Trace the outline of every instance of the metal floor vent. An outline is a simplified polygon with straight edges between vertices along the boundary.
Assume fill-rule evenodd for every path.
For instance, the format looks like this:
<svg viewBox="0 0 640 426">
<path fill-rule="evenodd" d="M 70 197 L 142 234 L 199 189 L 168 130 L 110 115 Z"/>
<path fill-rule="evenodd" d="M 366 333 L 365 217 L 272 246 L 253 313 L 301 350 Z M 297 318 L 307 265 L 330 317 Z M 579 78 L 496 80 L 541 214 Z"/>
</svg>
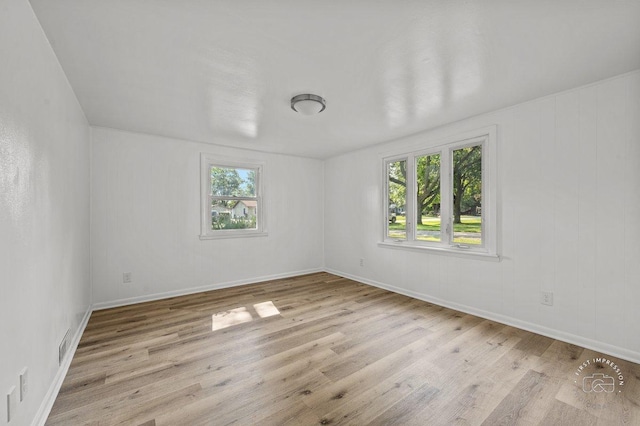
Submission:
<svg viewBox="0 0 640 426">
<path fill-rule="evenodd" d="M 67 352 L 68 348 L 68 342 L 70 330 L 69 328 L 66 332 L 64 337 L 59 346 L 59 365 L 61 365 Z"/>
</svg>

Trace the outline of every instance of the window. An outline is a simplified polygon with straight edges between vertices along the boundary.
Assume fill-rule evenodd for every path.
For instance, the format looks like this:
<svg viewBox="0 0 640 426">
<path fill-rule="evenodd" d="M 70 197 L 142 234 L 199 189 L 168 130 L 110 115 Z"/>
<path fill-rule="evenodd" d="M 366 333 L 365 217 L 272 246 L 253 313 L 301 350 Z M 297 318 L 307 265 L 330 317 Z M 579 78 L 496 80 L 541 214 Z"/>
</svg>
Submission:
<svg viewBox="0 0 640 426">
<path fill-rule="evenodd" d="M 202 186 L 201 239 L 265 235 L 262 196 L 262 184 L 263 165 L 242 163 L 226 160 L 202 154 L 201 159 Z"/>
<path fill-rule="evenodd" d="M 480 255 L 497 257 L 495 165 L 495 126 L 447 141 L 443 144 L 423 151 L 417 151 L 397 156 L 384 158 L 385 181 L 384 190 L 384 245 Z"/>
<path fill-rule="evenodd" d="M 387 233 L 388 237 L 394 239 L 406 239 L 406 219 L 402 209 L 406 206 L 406 159 L 388 161 L 387 166 L 389 201 L 388 209 L 389 207 L 388 217 L 389 225 Z"/>
</svg>

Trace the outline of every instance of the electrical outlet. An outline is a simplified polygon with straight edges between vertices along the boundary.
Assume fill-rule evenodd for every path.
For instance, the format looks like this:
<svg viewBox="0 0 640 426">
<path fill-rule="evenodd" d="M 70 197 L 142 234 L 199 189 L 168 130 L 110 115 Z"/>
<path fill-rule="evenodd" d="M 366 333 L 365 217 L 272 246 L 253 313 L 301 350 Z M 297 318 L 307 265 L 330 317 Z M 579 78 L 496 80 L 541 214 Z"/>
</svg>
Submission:
<svg viewBox="0 0 640 426">
<path fill-rule="evenodd" d="M 364 260 L 365 259 L 361 258 L 359 260 L 359 264 L 362 268 L 364 265 Z"/>
<path fill-rule="evenodd" d="M 20 403 L 24 400 L 28 390 L 28 369 L 25 367 L 20 373 Z"/>
<path fill-rule="evenodd" d="M 123 275 L 123 280 L 122 278 L 123 283 L 131 283 L 132 281 L 132 273 L 130 272 L 124 272 Z"/>
<path fill-rule="evenodd" d="M 9 390 L 6 397 L 7 405 L 7 422 L 11 422 L 11 419 L 16 416 L 17 402 L 16 398 L 17 392 L 15 386 L 12 386 Z"/>
<path fill-rule="evenodd" d="M 553 306 L 553 293 L 551 292 L 542 291 L 541 294 L 541 304 L 547 305 L 549 306 Z"/>
</svg>

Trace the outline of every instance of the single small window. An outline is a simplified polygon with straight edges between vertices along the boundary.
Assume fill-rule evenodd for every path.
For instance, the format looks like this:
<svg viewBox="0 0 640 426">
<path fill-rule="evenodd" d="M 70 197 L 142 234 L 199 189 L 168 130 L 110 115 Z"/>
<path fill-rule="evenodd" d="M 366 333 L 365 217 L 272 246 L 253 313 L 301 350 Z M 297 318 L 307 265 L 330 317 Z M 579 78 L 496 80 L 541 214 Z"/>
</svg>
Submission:
<svg viewBox="0 0 640 426">
<path fill-rule="evenodd" d="M 262 202 L 262 192 L 261 181 L 263 168 L 263 164 L 252 164 L 228 162 L 224 160 L 202 155 L 202 206 L 203 204 L 201 238 L 217 238 L 259 235 L 263 233 L 264 227 L 264 218 Z"/>
</svg>

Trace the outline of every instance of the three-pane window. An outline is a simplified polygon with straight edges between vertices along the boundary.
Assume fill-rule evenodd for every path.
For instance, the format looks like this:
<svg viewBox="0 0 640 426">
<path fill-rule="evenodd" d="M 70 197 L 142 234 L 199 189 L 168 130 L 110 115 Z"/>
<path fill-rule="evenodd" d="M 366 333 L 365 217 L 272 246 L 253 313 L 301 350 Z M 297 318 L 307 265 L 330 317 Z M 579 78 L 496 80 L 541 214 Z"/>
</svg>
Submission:
<svg viewBox="0 0 640 426">
<path fill-rule="evenodd" d="M 387 243 L 451 251 L 466 251 L 492 255 L 497 255 L 496 238 L 495 173 L 491 168 L 495 165 L 494 130 L 485 135 L 456 140 L 425 151 L 419 151 L 384 159 L 385 181 L 384 195 L 385 205 L 385 239 Z"/>
</svg>

